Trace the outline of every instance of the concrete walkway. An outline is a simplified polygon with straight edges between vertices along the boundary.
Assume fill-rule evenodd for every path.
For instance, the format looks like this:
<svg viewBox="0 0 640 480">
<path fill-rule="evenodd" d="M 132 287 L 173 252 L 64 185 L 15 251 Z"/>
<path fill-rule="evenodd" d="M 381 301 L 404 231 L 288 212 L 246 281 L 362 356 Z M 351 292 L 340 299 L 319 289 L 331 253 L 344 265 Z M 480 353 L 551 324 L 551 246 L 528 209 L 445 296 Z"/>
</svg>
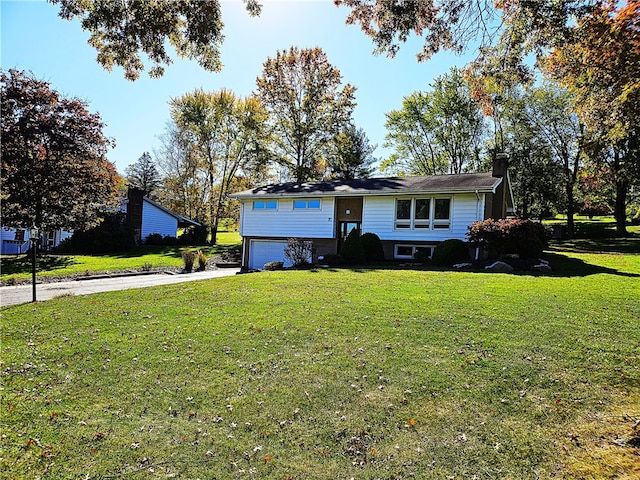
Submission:
<svg viewBox="0 0 640 480">
<path fill-rule="evenodd" d="M 60 295 L 66 294 L 83 295 L 101 292 L 149 287 L 159 285 L 179 283 L 191 281 L 209 279 L 234 275 L 239 272 L 239 268 L 222 268 L 222 269 L 194 272 L 187 274 L 169 274 L 163 273 L 94 279 L 84 279 L 60 282 L 42 283 L 36 283 L 36 297 L 37 301 L 47 300 Z M 32 284 L 26 285 L 8 286 L 0 287 L 0 307 L 8 306 L 32 301 Z"/>
</svg>

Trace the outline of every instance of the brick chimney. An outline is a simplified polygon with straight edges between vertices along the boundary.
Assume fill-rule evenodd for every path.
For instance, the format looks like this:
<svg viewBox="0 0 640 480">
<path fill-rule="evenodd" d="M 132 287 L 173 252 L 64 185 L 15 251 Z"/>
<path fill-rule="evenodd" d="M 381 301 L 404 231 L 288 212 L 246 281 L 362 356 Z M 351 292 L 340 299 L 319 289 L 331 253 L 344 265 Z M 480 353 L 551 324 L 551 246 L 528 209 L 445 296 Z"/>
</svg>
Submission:
<svg viewBox="0 0 640 480">
<path fill-rule="evenodd" d="M 496 153 L 493 162 L 493 166 L 492 177 L 504 177 L 506 174 L 508 166 L 508 154 L 504 153 Z"/>
<path fill-rule="evenodd" d="M 128 198 L 126 213 L 126 223 L 134 232 L 134 236 L 136 244 L 140 244 L 141 240 L 142 221 L 143 213 L 143 203 L 144 191 L 134 187 L 129 187 L 127 196 Z"/>
</svg>

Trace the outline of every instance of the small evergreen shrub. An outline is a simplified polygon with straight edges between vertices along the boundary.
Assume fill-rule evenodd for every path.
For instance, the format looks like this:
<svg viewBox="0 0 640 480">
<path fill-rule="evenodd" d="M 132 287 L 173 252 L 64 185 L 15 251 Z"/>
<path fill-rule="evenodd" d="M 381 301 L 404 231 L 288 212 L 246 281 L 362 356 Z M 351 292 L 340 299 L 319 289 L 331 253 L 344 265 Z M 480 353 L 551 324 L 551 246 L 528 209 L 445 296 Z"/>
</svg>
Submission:
<svg viewBox="0 0 640 480">
<path fill-rule="evenodd" d="M 313 242 L 309 240 L 305 240 L 297 238 L 289 238 L 287 246 L 284 251 L 285 258 L 295 267 L 309 265 L 311 262 L 313 250 Z"/>
<path fill-rule="evenodd" d="M 430 260 L 429 252 L 425 249 L 422 250 L 417 250 L 414 255 L 414 259 L 415 261 L 424 263 Z"/>
<path fill-rule="evenodd" d="M 331 266 L 336 266 L 344 264 L 345 262 L 344 258 L 341 255 L 337 254 L 325 254 L 322 263 Z"/>
<path fill-rule="evenodd" d="M 533 258 L 539 256 L 548 245 L 548 241 L 551 237 L 551 231 L 540 223 L 529 220 L 507 219 L 496 220 L 489 219 L 475 223 L 468 227 L 467 237 L 472 247 L 479 247 L 498 256 L 508 253 L 516 253 L 524 258 Z"/>
<path fill-rule="evenodd" d="M 359 230 L 354 228 L 348 235 L 342 248 L 339 253 L 344 259 L 345 263 L 354 264 L 361 264 L 366 262 L 366 258 L 364 249 Z"/>
<path fill-rule="evenodd" d="M 364 249 L 365 257 L 367 262 L 378 262 L 384 260 L 384 251 L 382 243 L 378 235 L 377 234 L 368 232 L 369 233 L 364 233 L 361 237 L 361 241 Z"/>
<path fill-rule="evenodd" d="M 182 251 L 182 257 L 184 265 L 184 271 L 187 272 L 192 272 L 197 255 L 195 251 L 186 249 Z"/>
<path fill-rule="evenodd" d="M 442 242 L 435 247 L 433 253 L 431 260 L 432 264 L 438 266 L 451 266 L 457 263 L 468 261 L 469 259 L 468 245 L 464 241 L 457 239 L 449 239 Z"/>
<path fill-rule="evenodd" d="M 205 270 L 208 260 L 207 256 L 200 250 L 198 250 L 197 255 L 197 259 L 199 266 L 199 270 Z"/>
<path fill-rule="evenodd" d="M 284 262 L 280 261 L 273 261 L 267 263 L 263 266 L 264 270 L 268 271 L 272 271 L 281 270 L 284 268 Z"/>
</svg>

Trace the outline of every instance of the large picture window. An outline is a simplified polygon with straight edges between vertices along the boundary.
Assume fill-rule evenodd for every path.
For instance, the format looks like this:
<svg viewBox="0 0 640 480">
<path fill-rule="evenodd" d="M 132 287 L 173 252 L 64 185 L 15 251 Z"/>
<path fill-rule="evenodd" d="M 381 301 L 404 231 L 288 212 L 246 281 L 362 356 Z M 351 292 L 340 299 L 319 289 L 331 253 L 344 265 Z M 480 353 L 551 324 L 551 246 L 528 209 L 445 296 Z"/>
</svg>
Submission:
<svg viewBox="0 0 640 480">
<path fill-rule="evenodd" d="M 414 230 L 425 229 L 449 229 L 451 216 L 451 198 L 436 198 L 428 197 L 426 198 L 396 199 L 395 212 L 395 229 L 410 229 Z"/>
</svg>

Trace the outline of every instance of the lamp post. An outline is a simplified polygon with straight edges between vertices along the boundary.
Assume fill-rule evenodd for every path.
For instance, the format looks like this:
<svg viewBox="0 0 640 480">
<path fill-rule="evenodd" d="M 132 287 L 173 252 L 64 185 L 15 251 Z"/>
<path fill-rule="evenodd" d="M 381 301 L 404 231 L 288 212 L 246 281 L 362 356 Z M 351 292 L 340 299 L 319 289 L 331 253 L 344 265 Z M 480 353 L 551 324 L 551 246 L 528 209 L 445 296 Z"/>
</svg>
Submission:
<svg viewBox="0 0 640 480">
<path fill-rule="evenodd" d="M 39 230 L 34 223 L 29 230 L 29 239 L 31 243 L 32 247 L 32 302 L 36 302 L 36 254 L 38 238 L 39 234 Z"/>
</svg>

